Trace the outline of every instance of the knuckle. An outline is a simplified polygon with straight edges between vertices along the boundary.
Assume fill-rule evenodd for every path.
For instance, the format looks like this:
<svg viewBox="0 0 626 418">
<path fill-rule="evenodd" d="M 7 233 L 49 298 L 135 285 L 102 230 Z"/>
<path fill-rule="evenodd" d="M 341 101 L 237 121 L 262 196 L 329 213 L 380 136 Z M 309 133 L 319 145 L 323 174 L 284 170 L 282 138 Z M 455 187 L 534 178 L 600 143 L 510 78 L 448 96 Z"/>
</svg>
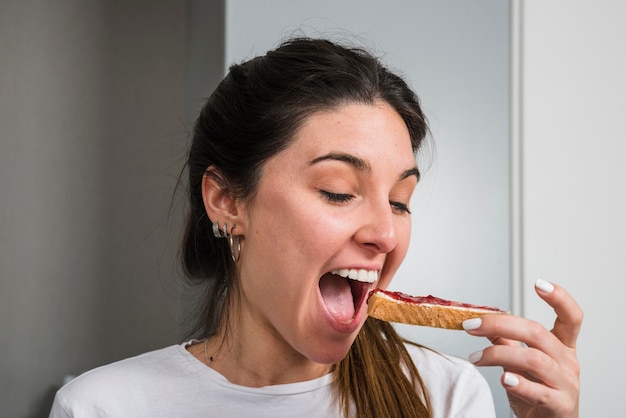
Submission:
<svg viewBox="0 0 626 418">
<path fill-rule="evenodd" d="M 505 347 L 495 345 L 493 346 L 487 347 L 484 351 L 484 355 L 486 355 L 491 362 L 497 364 L 501 364 L 503 359 L 503 354 Z"/>
<path fill-rule="evenodd" d="M 542 391 L 538 394 L 537 403 L 539 405 L 545 407 L 553 405 L 557 404 L 553 398 L 552 393 L 551 391 Z"/>
<path fill-rule="evenodd" d="M 584 314 L 583 310 L 579 307 L 577 307 L 577 308 L 571 315 L 571 319 L 573 324 L 578 326 L 582 325 L 584 318 Z"/>
<path fill-rule="evenodd" d="M 529 370 L 538 371 L 546 370 L 549 366 L 546 361 L 546 357 L 544 353 L 538 350 L 527 350 L 527 355 L 526 362 Z"/>
<path fill-rule="evenodd" d="M 580 369 L 580 365 L 578 361 L 574 358 L 573 360 L 567 363 L 567 369 L 569 372 L 569 374 L 573 376 L 578 380 L 580 375 L 581 370 Z"/>
<path fill-rule="evenodd" d="M 537 322 L 533 321 L 531 321 L 528 335 L 529 335 L 531 341 L 539 341 L 544 338 L 544 336 L 547 330 L 546 329 L 543 325 Z"/>
</svg>

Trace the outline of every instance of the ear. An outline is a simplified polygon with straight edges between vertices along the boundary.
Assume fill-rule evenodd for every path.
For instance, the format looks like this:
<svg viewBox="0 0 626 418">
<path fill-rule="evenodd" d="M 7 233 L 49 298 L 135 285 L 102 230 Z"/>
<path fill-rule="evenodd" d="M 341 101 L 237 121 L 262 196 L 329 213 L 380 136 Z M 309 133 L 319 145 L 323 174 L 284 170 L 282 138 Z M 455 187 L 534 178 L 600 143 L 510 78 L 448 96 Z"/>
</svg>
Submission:
<svg viewBox="0 0 626 418">
<path fill-rule="evenodd" d="M 233 225 L 237 225 L 235 235 L 243 235 L 245 232 L 245 225 L 242 211 L 238 202 L 229 192 L 226 187 L 221 174 L 215 167 L 209 167 L 205 173 L 202 180 L 202 196 L 205 210 L 211 222 L 218 222 L 221 229 L 224 224 L 228 224 L 229 232 Z"/>
</svg>

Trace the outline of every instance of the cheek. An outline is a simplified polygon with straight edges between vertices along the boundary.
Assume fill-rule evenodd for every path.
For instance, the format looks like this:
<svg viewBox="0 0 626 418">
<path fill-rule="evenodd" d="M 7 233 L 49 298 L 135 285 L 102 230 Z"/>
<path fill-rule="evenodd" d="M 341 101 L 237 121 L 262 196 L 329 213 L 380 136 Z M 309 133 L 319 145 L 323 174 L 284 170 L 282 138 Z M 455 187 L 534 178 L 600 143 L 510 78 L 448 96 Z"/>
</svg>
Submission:
<svg viewBox="0 0 626 418">
<path fill-rule="evenodd" d="M 393 278 L 406 256 L 409 247 L 411 232 L 411 223 L 409 219 L 408 223 L 402 222 L 397 227 L 398 239 L 398 243 L 395 249 L 387 255 L 384 270 L 378 286 L 385 289 L 392 282 Z"/>
<path fill-rule="evenodd" d="M 399 226 L 398 231 L 398 244 L 393 256 L 398 258 L 397 265 L 401 264 L 405 257 L 408 251 L 411 235 L 411 222 L 410 218 Z"/>
<path fill-rule="evenodd" d="M 398 244 L 401 254 L 403 259 L 406 254 L 410 243 L 412 227 L 412 223 L 409 217 L 399 228 L 399 244 Z"/>
<path fill-rule="evenodd" d="M 262 209 L 264 221 L 262 223 L 272 229 L 271 238 L 276 240 L 288 247 L 296 247 L 301 250 L 307 249 L 309 253 L 315 253 L 326 245 L 339 240 L 340 236 L 344 235 L 350 226 L 345 217 L 341 212 L 334 213 L 333 209 L 316 194 L 305 188 L 294 188 L 290 190 L 283 186 L 282 191 L 270 191 L 266 195 L 266 199 Z"/>
<path fill-rule="evenodd" d="M 259 199 L 249 219 L 250 235 L 247 244 L 248 250 L 255 255 L 256 261 L 265 267 L 273 269 L 282 268 L 291 269 L 303 267 L 308 258 L 316 258 L 333 231 L 317 206 L 308 196 L 292 192 L 270 191 L 263 195 L 263 200 Z"/>
<path fill-rule="evenodd" d="M 300 207 L 298 213 L 293 212 L 287 215 L 288 219 L 284 224 L 284 231 L 287 236 L 285 252 L 293 257 L 294 262 L 302 263 L 303 268 L 306 263 L 314 263 L 316 266 L 309 266 L 318 269 L 344 244 L 349 233 L 347 223 L 331 216 L 328 212 L 324 213 L 322 208 L 313 204 Z"/>
</svg>

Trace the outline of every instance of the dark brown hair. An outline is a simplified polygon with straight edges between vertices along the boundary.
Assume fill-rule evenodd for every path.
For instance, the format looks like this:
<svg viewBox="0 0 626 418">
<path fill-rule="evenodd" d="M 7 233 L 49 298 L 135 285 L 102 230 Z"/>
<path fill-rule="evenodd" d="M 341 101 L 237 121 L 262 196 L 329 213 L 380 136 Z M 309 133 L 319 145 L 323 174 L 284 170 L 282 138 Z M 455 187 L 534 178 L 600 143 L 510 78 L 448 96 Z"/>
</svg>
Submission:
<svg viewBox="0 0 626 418">
<path fill-rule="evenodd" d="M 213 335 L 218 327 L 228 327 L 228 320 L 226 316 L 238 283 L 236 267 L 230 256 L 226 240 L 216 240 L 211 231 L 211 225 L 204 208 L 201 191 L 202 180 L 209 167 L 219 183 L 233 198 L 244 200 L 253 199 L 264 162 L 288 146 L 303 123 L 313 113 L 332 109 L 348 103 L 374 104 L 377 100 L 386 102 L 402 117 L 409 131 L 413 152 L 418 151 L 427 132 L 427 124 L 417 97 L 402 78 L 389 71 L 379 60 L 363 49 L 348 47 L 323 39 L 297 38 L 285 42 L 265 55 L 231 66 L 229 72 L 207 101 L 197 120 L 187 162 L 189 207 L 182 247 L 182 259 L 185 272 L 190 281 L 204 286 L 204 295 L 199 301 L 199 311 L 192 335 L 202 338 Z M 357 417 L 431 417 L 425 389 L 401 339 L 389 324 L 369 318 L 346 357 L 334 370 L 337 393 L 347 417 L 351 404 L 356 405 Z"/>
</svg>

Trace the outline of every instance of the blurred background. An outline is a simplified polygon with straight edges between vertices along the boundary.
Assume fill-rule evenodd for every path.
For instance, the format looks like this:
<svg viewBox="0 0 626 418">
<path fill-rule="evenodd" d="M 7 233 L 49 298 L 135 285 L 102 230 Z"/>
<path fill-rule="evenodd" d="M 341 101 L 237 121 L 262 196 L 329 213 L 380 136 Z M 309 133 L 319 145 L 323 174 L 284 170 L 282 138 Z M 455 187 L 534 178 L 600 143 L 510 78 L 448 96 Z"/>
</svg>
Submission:
<svg viewBox="0 0 626 418">
<path fill-rule="evenodd" d="M 190 303 L 189 291 L 181 284 L 177 255 L 182 215 L 181 194 L 174 194 L 196 112 L 231 63 L 261 54 L 293 34 L 348 39 L 378 53 L 387 64 L 405 76 L 418 93 L 431 124 L 432 144 L 418 158 L 425 172 L 413 200 L 413 239 L 406 261 L 392 285 L 395 290 L 499 306 L 551 326 L 553 315 L 533 293 L 536 278 L 559 282 L 575 295 L 587 315 L 579 347 L 582 375 L 581 416 L 614 416 L 621 404 L 615 390 L 626 371 L 620 356 L 625 337 L 617 321 L 626 277 L 626 177 L 621 170 L 625 152 L 626 75 L 626 4 L 617 0 L 524 1 L 476 0 L 357 1 L 255 0 L 133 0 L 0 0 L 0 417 L 47 417 L 54 394 L 65 379 L 94 367 L 183 340 Z M 431 347 L 463 358 L 488 342 L 457 332 L 400 326 L 402 334 Z M 498 417 L 510 417 L 498 368 L 483 368 L 495 397 Z"/>
</svg>

